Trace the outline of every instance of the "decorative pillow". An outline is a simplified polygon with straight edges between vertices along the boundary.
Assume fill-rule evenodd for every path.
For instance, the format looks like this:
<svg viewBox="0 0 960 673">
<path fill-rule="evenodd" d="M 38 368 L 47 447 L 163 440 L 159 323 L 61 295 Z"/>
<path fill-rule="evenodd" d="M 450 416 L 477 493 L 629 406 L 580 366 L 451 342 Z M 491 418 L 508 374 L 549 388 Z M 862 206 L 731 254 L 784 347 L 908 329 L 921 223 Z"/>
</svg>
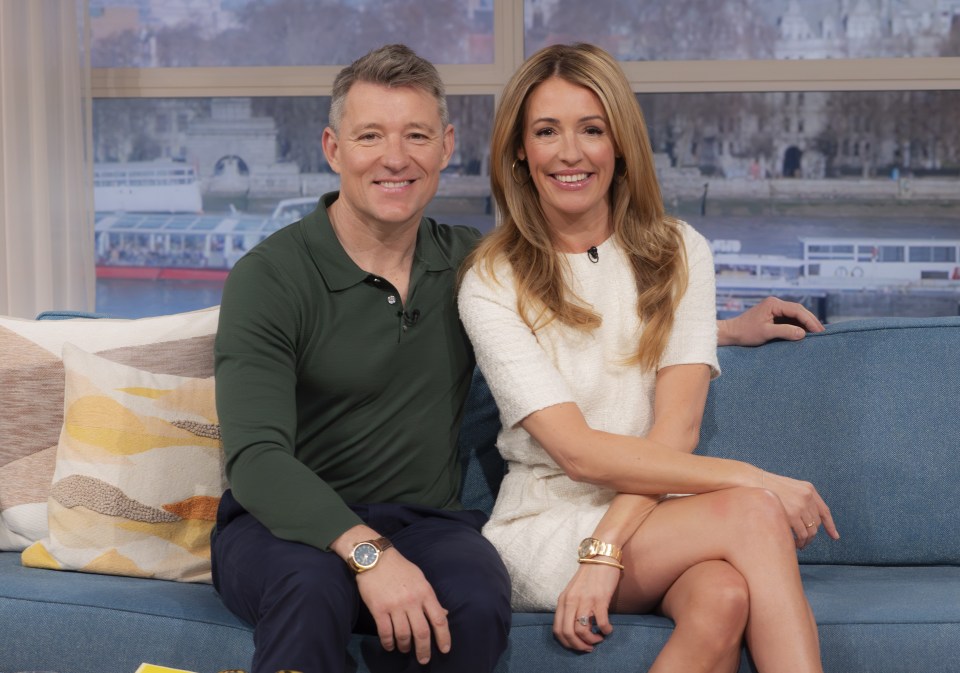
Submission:
<svg viewBox="0 0 960 673">
<path fill-rule="evenodd" d="M 21 556 L 25 566 L 197 582 L 210 582 L 210 533 L 225 483 L 212 377 L 202 379 L 149 373 L 90 354 L 68 343 L 62 348 L 66 377 L 63 426 L 57 451 L 55 475 L 48 500 L 50 536 L 29 546 Z"/>
<path fill-rule="evenodd" d="M 219 315 L 219 307 L 204 310 L 138 320 L 80 319 L 39 321 L 0 317 L 0 551 L 18 551 L 47 535 L 47 499 L 54 470 L 56 447 L 63 421 L 64 376 L 61 355 L 63 344 L 68 341 L 110 360 L 130 365 L 149 372 L 202 378 L 213 375 L 213 342 Z"/>
</svg>

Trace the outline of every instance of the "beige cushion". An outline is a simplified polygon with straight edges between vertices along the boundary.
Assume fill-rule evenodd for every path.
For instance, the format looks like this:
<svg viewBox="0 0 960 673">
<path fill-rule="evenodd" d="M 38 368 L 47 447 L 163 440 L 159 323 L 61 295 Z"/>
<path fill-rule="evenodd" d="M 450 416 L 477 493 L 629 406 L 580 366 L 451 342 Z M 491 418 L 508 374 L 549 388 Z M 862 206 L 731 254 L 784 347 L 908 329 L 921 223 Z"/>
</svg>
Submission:
<svg viewBox="0 0 960 673">
<path fill-rule="evenodd" d="M 25 566 L 197 582 L 210 582 L 209 537 L 225 482 L 214 396 L 214 379 L 153 374 L 91 354 L 65 343 L 62 356 L 66 375 L 63 428 L 57 450 L 55 474 L 49 497 L 49 536 L 31 545 L 21 554 Z"/>
<path fill-rule="evenodd" d="M 109 360 L 130 365 L 149 372 L 196 377 L 213 376 L 213 342 L 220 310 L 216 307 L 199 311 L 137 320 L 85 319 L 37 321 L 0 317 L 0 551 L 19 551 L 47 534 L 47 499 L 54 470 L 56 447 L 63 422 L 64 379 L 61 352 L 65 342 L 70 342 L 89 352 L 95 352 Z"/>
</svg>

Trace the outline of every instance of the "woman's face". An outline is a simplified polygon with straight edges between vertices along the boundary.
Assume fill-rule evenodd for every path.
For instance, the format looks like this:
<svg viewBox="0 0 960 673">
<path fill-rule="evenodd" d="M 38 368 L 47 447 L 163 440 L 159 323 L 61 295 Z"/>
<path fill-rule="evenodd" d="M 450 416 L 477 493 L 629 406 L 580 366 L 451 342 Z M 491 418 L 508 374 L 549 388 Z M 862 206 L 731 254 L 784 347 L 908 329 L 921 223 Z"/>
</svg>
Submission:
<svg viewBox="0 0 960 673">
<path fill-rule="evenodd" d="M 614 175 L 616 156 L 608 119 L 599 99 L 591 90 L 553 76 L 537 86 L 528 97 L 525 108 L 522 145 L 518 158 L 526 160 L 544 212 L 551 224 L 598 221 L 605 227 L 609 218 L 609 188 Z"/>
</svg>

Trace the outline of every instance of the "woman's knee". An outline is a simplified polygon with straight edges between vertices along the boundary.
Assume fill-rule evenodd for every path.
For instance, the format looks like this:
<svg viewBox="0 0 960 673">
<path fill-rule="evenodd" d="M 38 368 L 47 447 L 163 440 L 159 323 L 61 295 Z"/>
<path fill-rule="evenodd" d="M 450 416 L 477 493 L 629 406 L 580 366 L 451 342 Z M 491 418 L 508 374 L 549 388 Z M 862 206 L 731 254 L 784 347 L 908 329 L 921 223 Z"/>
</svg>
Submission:
<svg viewBox="0 0 960 673">
<path fill-rule="evenodd" d="M 696 638 L 704 647 L 722 654 L 739 645 L 742 639 L 749 616 L 749 590 L 746 582 L 742 575 L 731 567 L 727 566 L 722 572 L 713 572 L 703 579 L 703 586 L 694 593 L 685 609 L 677 619 L 677 625 L 696 633 Z"/>
<path fill-rule="evenodd" d="M 729 489 L 723 493 L 727 501 L 726 505 L 728 520 L 734 522 L 741 531 L 750 536 L 776 535 L 780 533 L 789 533 L 791 529 L 782 504 L 778 496 L 768 489 L 742 487 Z"/>
</svg>

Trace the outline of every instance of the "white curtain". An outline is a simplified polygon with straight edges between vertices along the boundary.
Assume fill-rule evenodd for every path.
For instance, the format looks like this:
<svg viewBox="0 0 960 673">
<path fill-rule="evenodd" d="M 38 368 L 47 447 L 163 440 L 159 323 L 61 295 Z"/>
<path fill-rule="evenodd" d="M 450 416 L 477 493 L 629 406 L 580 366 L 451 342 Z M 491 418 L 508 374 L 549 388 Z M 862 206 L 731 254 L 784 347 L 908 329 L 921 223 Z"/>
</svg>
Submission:
<svg viewBox="0 0 960 673">
<path fill-rule="evenodd" d="M 87 0 L 0 0 L 0 247 L 0 313 L 29 318 L 46 309 L 93 310 L 95 302 L 95 278 L 93 240 L 93 200 L 90 125 L 90 76 L 87 22 Z"/>
</svg>

